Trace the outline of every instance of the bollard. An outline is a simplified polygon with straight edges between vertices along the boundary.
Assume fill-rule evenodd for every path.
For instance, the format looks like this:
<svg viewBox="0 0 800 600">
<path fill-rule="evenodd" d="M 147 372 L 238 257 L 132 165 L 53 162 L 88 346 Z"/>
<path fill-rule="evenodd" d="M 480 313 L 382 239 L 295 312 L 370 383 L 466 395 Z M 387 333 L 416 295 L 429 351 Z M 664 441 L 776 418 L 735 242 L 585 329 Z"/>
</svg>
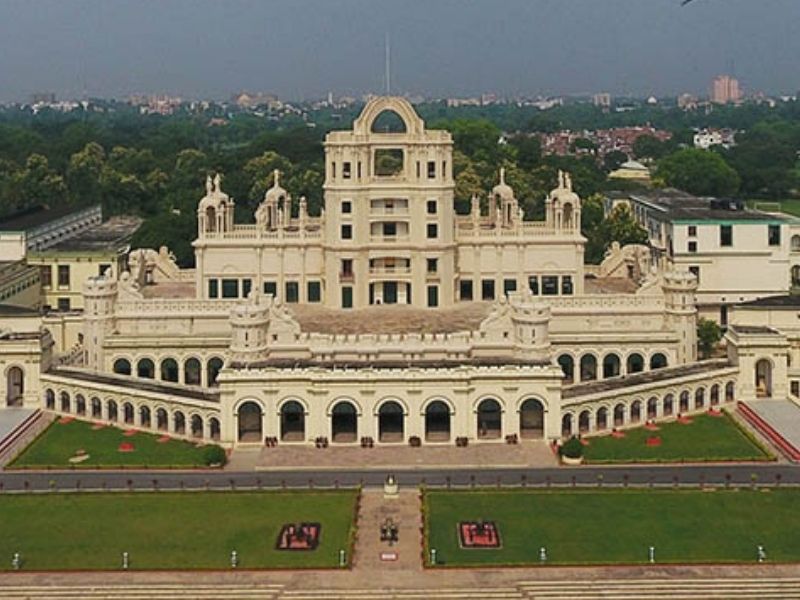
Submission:
<svg viewBox="0 0 800 600">
<path fill-rule="evenodd" d="M 655 547 L 650 545 L 649 550 L 649 560 L 650 564 L 655 563 Z"/>
<path fill-rule="evenodd" d="M 13 555 L 12 560 L 12 568 L 15 570 L 19 570 L 21 566 L 21 560 L 20 553 L 16 551 Z"/>
<path fill-rule="evenodd" d="M 340 549 L 339 552 L 339 566 L 342 568 L 346 567 L 346 553 L 344 549 Z"/>
<path fill-rule="evenodd" d="M 766 553 L 764 548 L 763 545 L 758 545 L 757 548 L 757 560 L 759 563 L 763 563 L 766 559 Z"/>
<path fill-rule="evenodd" d="M 239 563 L 239 559 L 238 554 L 236 550 L 231 551 L 230 559 L 230 563 L 232 568 L 237 568 Z"/>
<path fill-rule="evenodd" d="M 545 547 L 540 547 L 539 554 L 539 559 L 541 563 L 546 563 L 548 558 L 547 555 L 547 551 Z"/>
<path fill-rule="evenodd" d="M 435 548 L 431 548 L 430 551 L 430 561 L 432 566 L 435 566 L 437 561 L 437 552 Z"/>
<path fill-rule="evenodd" d="M 129 553 L 126 551 L 122 553 L 122 569 L 126 571 L 129 567 Z"/>
</svg>

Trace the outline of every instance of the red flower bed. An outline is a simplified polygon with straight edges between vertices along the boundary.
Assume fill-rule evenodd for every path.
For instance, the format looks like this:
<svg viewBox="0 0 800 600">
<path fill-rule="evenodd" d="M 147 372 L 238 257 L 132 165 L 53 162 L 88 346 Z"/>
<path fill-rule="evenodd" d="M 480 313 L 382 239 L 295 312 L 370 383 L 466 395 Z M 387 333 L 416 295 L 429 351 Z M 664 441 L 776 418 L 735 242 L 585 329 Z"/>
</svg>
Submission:
<svg viewBox="0 0 800 600">
<path fill-rule="evenodd" d="M 684 416 L 682 416 L 678 418 L 678 422 L 681 424 L 687 425 L 692 423 L 693 422 L 692 418 Z"/>
<path fill-rule="evenodd" d="M 588 446 L 590 445 L 590 441 L 588 439 L 582 438 L 580 441 L 583 446 Z"/>
<path fill-rule="evenodd" d="M 500 538 L 498 529 L 493 521 L 485 521 L 483 522 L 459 522 L 458 526 L 460 542 L 463 548 L 496 548 L 500 547 Z"/>
<path fill-rule="evenodd" d="M 646 430 L 653 431 L 657 431 L 661 428 L 654 423 L 649 423 L 644 426 Z"/>
<path fill-rule="evenodd" d="M 164 436 L 160 436 L 157 440 L 158 443 L 165 443 L 169 442 L 171 438 L 169 436 L 163 435 Z"/>
<path fill-rule="evenodd" d="M 624 431 L 613 431 L 611 435 L 615 438 L 618 439 L 624 438 L 626 434 L 625 433 Z"/>
<path fill-rule="evenodd" d="M 661 445 L 662 443 L 662 439 L 658 436 L 651 436 L 646 439 L 646 445 L 650 447 L 656 447 Z"/>
<path fill-rule="evenodd" d="M 64 416 L 59 419 L 59 423 L 62 424 L 67 424 L 73 421 L 75 417 L 69 416 Z"/>
<path fill-rule="evenodd" d="M 132 452 L 136 449 L 135 448 L 133 444 L 129 442 L 122 442 L 124 443 L 120 443 L 118 447 L 118 451 L 122 453 L 128 453 Z"/>
<path fill-rule="evenodd" d="M 98 430 L 102 429 L 106 427 L 106 425 L 101 423 L 97 423 L 93 425 L 91 429 L 94 430 Z"/>
<path fill-rule="evenodd" d="M 707 411 L 709 415 L 715 417 L 722 417 L 724 413 L 720 410 L 715 408 L 711 408 Z"/>
<path fill-rule="evenodd" d="M 133 429 L 127 429 L 123 434 L 124 436 L 129 437 L 136 435 L 138 432 L 137 430 Z"/>
<path fill-rule="evenodd" d="M 297 525 L 293 524 L 287 524 L 283 525 L 276 542 L 276 549 L 281 550 L 314 550 L 318 546 L 321 529 L 320 523 L 308 523 L 304 522 Z"/>
</svg>

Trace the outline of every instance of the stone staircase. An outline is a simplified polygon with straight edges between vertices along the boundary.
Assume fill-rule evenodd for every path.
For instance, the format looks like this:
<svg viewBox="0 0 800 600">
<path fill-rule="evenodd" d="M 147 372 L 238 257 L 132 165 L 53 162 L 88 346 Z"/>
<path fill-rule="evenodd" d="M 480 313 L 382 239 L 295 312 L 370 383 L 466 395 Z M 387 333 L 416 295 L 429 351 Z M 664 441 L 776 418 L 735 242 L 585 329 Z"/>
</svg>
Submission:
<svg viewBox="0 0 800 600">
<path fill-rule="evenodd" d="M 382 589 L 363 590 L 355 589 L 333 590 L 303 591 L 286 591 L 280 596 L 280 600 L 385 600 L 390 599 L 407 600 L 524 600 L 529 597 L 522 591 L 515 587 L 474 587 L 472 588 L 410 589 Z"/>
<path fill-rule="evenodd" d="M 209 600 L 278 600 L 284 586 L 275 584 L 259 584 L 255 585 L 241 584 L 167 584 L 153 583 L 151 584 L 134 584 L 82 585 L 78 584 L 30 585 L 0 585 L 0 597 L 4 600 L 37 600 L 41 599 L 54 600 L 146 600 L 164 599 Z"/>
</svg>

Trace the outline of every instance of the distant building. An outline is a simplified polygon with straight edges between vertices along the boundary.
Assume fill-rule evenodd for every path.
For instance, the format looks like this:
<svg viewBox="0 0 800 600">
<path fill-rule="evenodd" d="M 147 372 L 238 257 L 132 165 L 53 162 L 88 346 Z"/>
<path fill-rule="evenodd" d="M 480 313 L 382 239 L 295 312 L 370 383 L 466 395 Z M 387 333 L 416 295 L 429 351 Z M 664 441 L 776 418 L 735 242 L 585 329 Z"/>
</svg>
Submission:
<svg viewBox="0 0 800 600">
<path fill-rule="evenodd" d="M 610 108 L 611 104 L 611 95 L 608 93 L 598 93 L 593 96 L 592 100 L 594 105 L 595 106 L 603 108 Z"/>
<path fill-rule="evenodd" d="M 718 104 L 738 103 L 742 97 L 739 81 L 735 78 L 728 75 L 721 75 L 712 80 L 711 101 Z"/>
<path fill-rule="evenodd" d="M 735 131 L 728 129 L 705 129 L 695 133 L 693 137 L 693 144 L 695 148 L 708 149 L 714 146 L 721 146 L 725 148 L 732 147 L 735 143 Z"/>
<path fill-rule="evenodd" d="M 620 179 L 645 183 L 650 181 L 650 172 L 648 167 L 637 161 L 631 160 L 624 163 L 617 169 L 613 171 L 608 176 L 613 179 Z"/>
<path fill-rule="evenodd" d="M 685 110 L 692 110 L 698 108 L 698 101 L 697 97 L 688 93 L 684 93 L 679 95 L 677 99 L 677 104 L 680 109 Z"/>
</svg>

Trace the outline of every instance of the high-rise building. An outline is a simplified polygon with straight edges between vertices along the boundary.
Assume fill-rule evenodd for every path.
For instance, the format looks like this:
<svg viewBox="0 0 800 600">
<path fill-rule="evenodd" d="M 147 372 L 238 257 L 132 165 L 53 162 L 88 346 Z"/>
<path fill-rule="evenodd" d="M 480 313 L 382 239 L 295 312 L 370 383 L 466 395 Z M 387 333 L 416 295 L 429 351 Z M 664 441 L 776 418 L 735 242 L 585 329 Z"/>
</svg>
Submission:
<svg viewBox="0 0 800 600">
<path fill-rule="evenodd" d="M 611 95 L 608 93 L 595 93 L 592 99 L 595 106 L 603 108 L 610 108 L 611 104 Z"/>
<path fill-rule="evenodd" d="M 728 75 L 720 75 L 715 78 L 712 83 L 711 98 L 712 102 L 720 104 L 735 103 L 741 101 L 741 92 L 738 80 Z"/>
</svg>

